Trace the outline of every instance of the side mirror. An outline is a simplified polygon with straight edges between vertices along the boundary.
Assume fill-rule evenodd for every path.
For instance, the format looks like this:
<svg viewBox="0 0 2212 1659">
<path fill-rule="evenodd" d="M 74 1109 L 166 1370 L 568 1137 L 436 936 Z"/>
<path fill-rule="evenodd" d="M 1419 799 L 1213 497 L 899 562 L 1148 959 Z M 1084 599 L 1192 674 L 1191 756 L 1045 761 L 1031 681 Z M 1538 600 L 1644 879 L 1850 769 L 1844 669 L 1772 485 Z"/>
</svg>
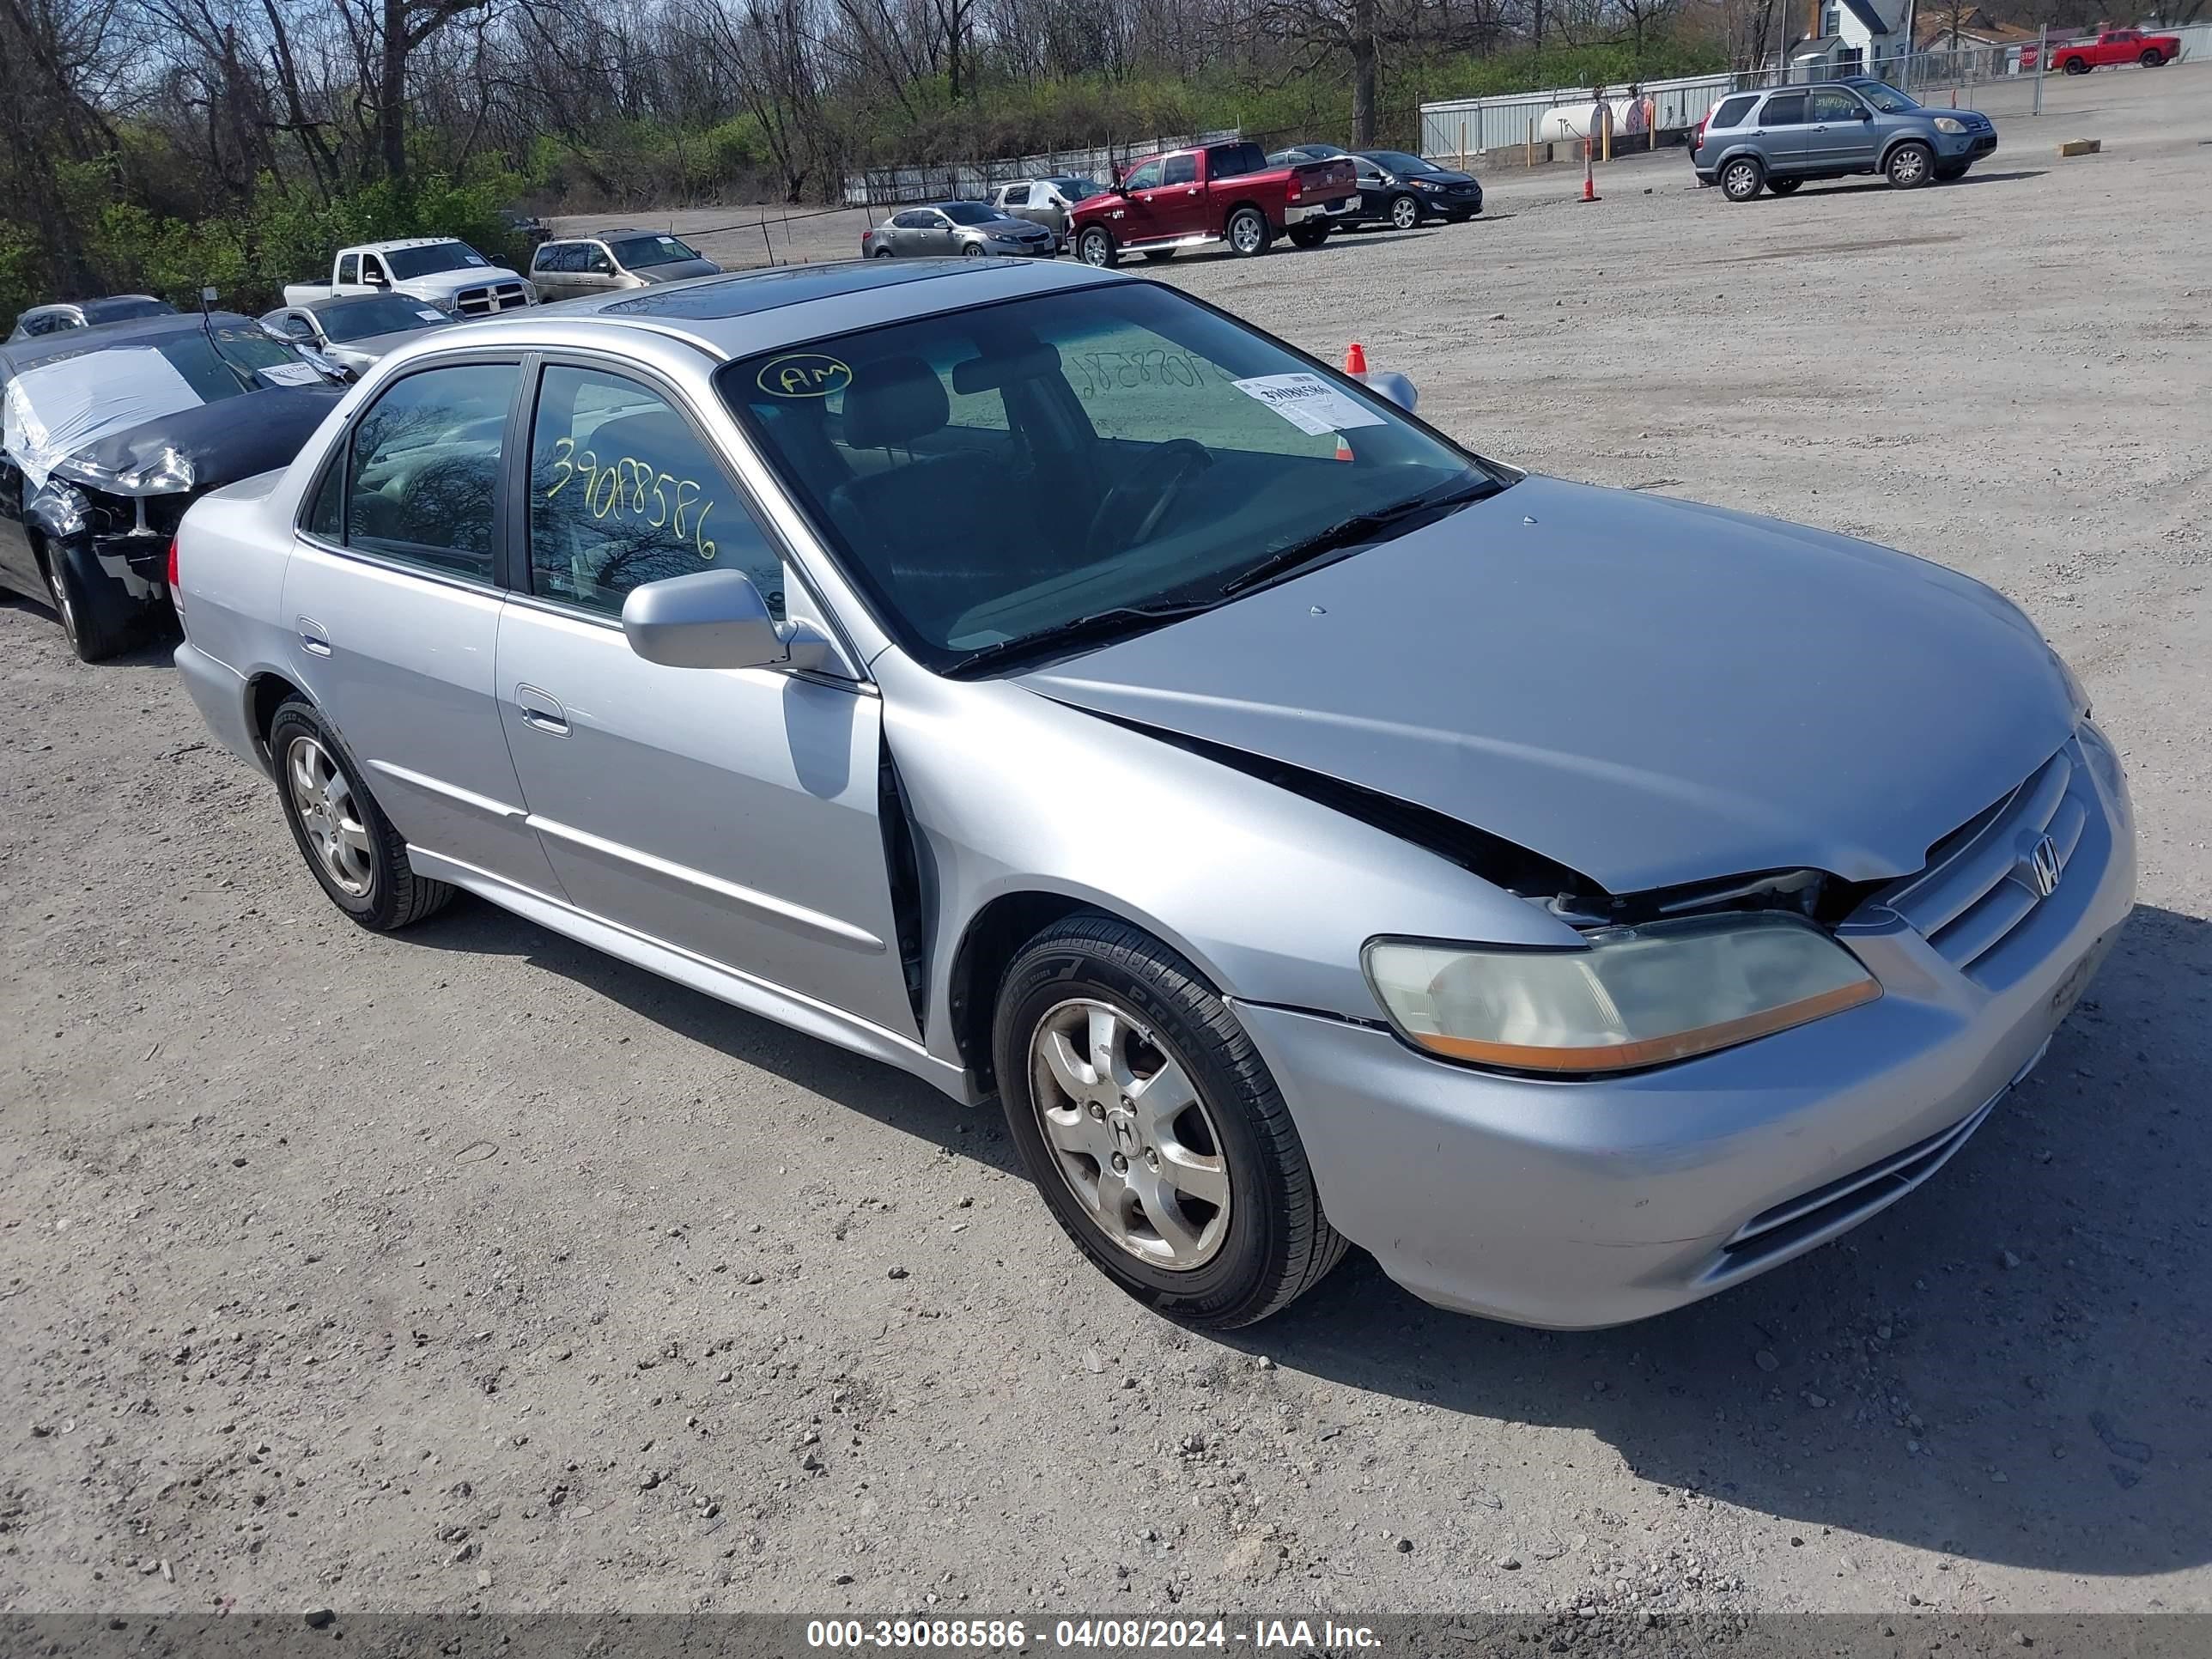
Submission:
<svg viewBox="0 0 2212 1659">
<path fill-rule="evenodd" d="M 1418 390 L 1412 380 L 1401 373 L 1384 371 L 1370 371 L 1356 376 L 1372 391 L 1410 413 L 1414 413 L 1418 398 Z"/>
<path fill-rule="evenodd" d="M 1870 123 L 1874 118 L 1871 111 L 1863 108 L 1858 112 L 1858 118 L 1861 121 Z"/>
<path fill-rule="evenodd" d="M 811 624 L 800 620 L 776 623 L 751 580 L 741 572 L 728 568 L 704 571 L 642 585 L 628 594 L 622 612 L 623 630 L 632 650 L 641 659 L 667 666 L 709 669 L 761 667 L 817 668 L 828 659 L 830 641 Z"/>
</svg>

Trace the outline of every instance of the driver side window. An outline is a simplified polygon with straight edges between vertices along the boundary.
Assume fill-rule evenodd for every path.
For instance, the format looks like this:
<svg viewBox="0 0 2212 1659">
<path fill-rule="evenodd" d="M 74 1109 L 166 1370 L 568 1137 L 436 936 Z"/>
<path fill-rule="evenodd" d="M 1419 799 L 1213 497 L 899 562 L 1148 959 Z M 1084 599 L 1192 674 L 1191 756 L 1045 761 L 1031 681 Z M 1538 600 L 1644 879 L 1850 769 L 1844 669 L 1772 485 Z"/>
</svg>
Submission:
<svg viewBox="0 0 2212 1659">
<path fill-rule="evenodd" d="M 1125 182 L 1124 190 L 1133 192 L 1158 187 L 1162 182 L 1163 163 L 1157 160 L 1145 164 L 1130 173 Z"/>
<path fill-rule="evenodd" d="M 784 562 L 752 517 L 744 500 L 684 415 L 662 395 L 641 383 L 600 370 L 557 365 L 546 368 L 532 423 L 529 538 L 532 591 L 543 597 L 617 617 L 630 589 L 646 583 L 712 568 L 735 568 L 751 578 L 774 617 L 784 617 Z"/>
</svg>

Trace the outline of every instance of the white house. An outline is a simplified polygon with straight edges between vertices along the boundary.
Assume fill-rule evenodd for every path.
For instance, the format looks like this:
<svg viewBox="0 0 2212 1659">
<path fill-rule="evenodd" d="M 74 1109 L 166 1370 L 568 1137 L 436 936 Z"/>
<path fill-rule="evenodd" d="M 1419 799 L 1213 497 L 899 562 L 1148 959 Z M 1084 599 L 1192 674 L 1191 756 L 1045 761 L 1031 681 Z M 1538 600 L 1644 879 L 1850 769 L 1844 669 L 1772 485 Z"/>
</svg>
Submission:
<svg viewBox="0 0 2212 1659">
<path fill-rule="evenodd" d="M 1840 75 L 1869 70 L 1885 59 L 1909 55 L 1915 0 L 1813 0 L 1813 34 L 1789 51 L 1790 67 L 1809 78 L 1820 74 Z"/>
</svg>

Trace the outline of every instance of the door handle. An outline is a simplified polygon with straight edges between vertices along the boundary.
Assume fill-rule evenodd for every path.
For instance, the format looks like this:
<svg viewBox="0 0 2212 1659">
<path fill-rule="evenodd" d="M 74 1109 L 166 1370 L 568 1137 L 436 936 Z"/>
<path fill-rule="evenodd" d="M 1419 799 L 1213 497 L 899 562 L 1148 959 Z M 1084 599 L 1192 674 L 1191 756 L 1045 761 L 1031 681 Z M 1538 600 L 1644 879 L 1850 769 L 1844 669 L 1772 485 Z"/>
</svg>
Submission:
<svg viewBox="0 0 2212 1659">
<path fill-rule="evenodd" d="M 325 657 L 332 655 L 332 647 L 321 624 L 305 616 L 297 618 L 297 629 L 303 648 L 314 654 Z"/>
<path fill-rule="evenodd" d="M 571 728 L 564 708 L 556 699 L 532 686 L 518 684 L 514 699 L 524 722 L 536 729 L 554 736 L 565 738 L 570 734 Z"/>
</svg>

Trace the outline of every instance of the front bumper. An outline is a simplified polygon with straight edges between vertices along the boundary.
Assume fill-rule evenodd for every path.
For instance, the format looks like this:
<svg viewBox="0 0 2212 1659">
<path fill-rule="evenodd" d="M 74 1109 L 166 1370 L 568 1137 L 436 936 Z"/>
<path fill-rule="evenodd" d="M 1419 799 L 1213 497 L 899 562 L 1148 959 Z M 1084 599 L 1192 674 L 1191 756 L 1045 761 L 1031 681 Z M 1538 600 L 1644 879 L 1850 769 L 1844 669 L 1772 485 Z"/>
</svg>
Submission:
<svg viewBox="0 0 2212 1659">
<path fill-rule="evenodd" d="M 1847 1012 L 1696 1060 L 1602 1081 L 1557 1081 L 1488 1074 L 1419 1054 L 1383 1027 L 1240 1002 L 1237 1013 L 1271 1067 L 1301 1133 L 1328 1218 L 1412 1292 L 1436 1304 L 1530 1325 L 1571 1328 L 1616 1324 L 1661 1313 L 1741 1282 L 1849 1231 L 1933 1175 L 2040 1055 L 2130 913 L 2136 884 L 2132 818 L 2116 758 L 2094 726 L 2082 726 L 2081 791 L 2088 817 L 2060 884 L 2005 940 L 2002 973 L 1972 978 L 1886 910 L 1846 930 L 1849 943 L 1884 987 L 1881 999 Z"/>
</svg>

